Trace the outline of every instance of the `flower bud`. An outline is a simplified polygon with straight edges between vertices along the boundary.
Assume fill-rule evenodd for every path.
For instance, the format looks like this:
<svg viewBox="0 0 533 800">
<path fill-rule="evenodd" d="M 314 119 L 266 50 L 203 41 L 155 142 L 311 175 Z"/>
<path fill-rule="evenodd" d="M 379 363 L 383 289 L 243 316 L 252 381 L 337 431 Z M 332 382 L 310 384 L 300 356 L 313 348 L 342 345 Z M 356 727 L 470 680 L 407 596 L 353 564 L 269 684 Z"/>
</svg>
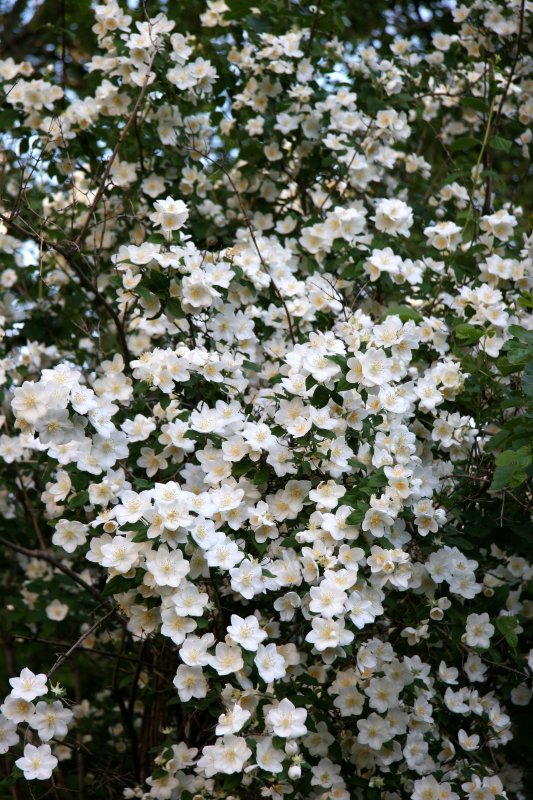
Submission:
<svg viewBox="0 0 533 800">
<path fill-rule="evenodd" d="M 298 764 L 294 764 L 289 767 L 288 773 L 288 777 L 293 780 L 301 777 L 301 766 Z"/>
<path fill-rule="evenodd" d="M 296 755 L 299 751 L 299 747 L 298 743 L 294 740 L 288 740 L 285 745 L 285 752 L 288 756 L 292 756 Z"/>
</svg>

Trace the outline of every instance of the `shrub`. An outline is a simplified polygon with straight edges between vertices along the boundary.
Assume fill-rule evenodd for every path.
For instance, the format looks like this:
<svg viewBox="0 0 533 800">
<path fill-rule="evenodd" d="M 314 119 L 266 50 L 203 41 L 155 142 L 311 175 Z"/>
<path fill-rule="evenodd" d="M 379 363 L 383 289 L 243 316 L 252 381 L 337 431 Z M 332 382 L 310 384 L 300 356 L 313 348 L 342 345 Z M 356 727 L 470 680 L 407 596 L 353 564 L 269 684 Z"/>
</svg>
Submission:
<svg viewBox="0 0 533 800">
<path fill-rule="evenodd" d="M 527 797 L 528 711 L 533 667 L 531 529 L 533 350 L 532 242 L 527 213 L 533 95 L 527 3 L 480 0 L 454 8 L 419 9 L 418 27 L 408 4 L 398 3 L 358 38 L 351 3 L 320 4 L 210 0 L 203 9 L 124 9 L 112 0 L 94 8 L 94 48 L 87 54 L 68 44 L 76 29 L 64 25 L 60 49 L 1 61 L 3 147 L 1 224 L 4 418 L 0 446 L 2 478 L 2 638 L 6 659 L 0 729 L 6 797 L 242 798 L 469 800 Z"/>
</svg>

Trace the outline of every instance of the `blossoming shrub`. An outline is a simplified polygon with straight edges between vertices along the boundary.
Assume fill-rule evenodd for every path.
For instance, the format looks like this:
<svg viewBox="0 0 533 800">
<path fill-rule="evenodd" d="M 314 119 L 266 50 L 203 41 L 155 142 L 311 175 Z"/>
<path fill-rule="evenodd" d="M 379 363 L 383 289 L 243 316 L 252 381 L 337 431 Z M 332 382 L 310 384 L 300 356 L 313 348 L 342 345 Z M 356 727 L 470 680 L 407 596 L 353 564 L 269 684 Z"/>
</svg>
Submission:
<svg viewBox="0 0 533 800">
<path fill-rule="evenodd" d="M 528 713 L 533 666 L 531 528 L 533 346 L 532 239 L 527 230 L 527 179 L 533 109 L 528 2 L 476 0 L 449 12 L 455 33 L 395 38 L 391 47 L 343 38 L 342 10 L 270 1 L 262 11 L 238 0 L 209 0 L 192 35 L 162 12 L 148 18 L 111 1 L 94 7 L 97 50 L 85 62 L 86 80 L 69 86 L 69 58 L 40 67 L 7 59 L 1 62 L 3 138 L 1 231 L 3 304 L 2 561 L 2 639 L 5 656 L 0 731 L 5 797 L 248 798 L 470 800 L 528 797 Z"/>
</svg>

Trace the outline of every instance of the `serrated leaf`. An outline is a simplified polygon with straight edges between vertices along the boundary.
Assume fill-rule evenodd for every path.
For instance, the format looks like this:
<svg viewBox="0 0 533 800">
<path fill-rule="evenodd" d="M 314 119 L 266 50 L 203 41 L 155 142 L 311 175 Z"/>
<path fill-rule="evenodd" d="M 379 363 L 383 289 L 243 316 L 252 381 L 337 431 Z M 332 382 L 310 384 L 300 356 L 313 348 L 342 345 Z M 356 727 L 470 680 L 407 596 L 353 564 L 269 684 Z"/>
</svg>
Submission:
<svg viewBox="0 0 533 800">
<path fill-rule="evenodd" d="M 533 331 L 522 327 L 518 325 L 511 325 L 509 328 L 509 332 L 513 337 L 518 339 L 523 342 L 529 344 L 533 347 Z"/>
<path fill-rule="evenodd" d="M 533 458 L 530 446 L 525 446 L 515 450 L 507 450 L 497 456 L 496 461 L 496 467 L 490 489 L 495 491 L 507 488 L 515 488 L 521 485 L 527 478 L 527 474 L 526 470 L 530 468 Z"/>
<path fill-rule="evenodd" d="M 506 153 L 510 151 L 513 145 L 513 141 L 504 138 L 499 136 L 495 136 L 490 140 L 490 144 L 493 150 L 501 151 Z"/>
</svg>

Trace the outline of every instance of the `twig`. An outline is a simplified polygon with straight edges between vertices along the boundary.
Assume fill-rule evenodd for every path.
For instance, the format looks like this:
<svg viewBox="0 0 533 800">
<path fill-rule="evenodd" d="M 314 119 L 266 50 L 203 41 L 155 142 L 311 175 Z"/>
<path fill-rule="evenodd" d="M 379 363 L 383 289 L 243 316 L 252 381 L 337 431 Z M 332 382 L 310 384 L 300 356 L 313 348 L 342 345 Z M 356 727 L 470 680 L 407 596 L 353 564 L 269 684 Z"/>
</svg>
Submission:
<svg viewBox="0 0 533 800">
<path fill-rule="evenodd" d="M 317 32 L 318 27 L 319 17 L 321 13 L 321 8 L 322 0 L 318 0 L 316 6 L 312 24 L 311 26 L 309 38 L 306 45 L 305 52 L 306 58 L 309 54 L 315 37 Z"/>
<path fill-rule="evenodd" d="M 118 606 L 113 606 L 110 611 L 98 620 L 80 636 L 78 640 L 73 644 L 67 652 L 61 655 L 47 673 L 47 678 L 50 678 L 53 674 L 64 662 L 73 653 L 77 650 L 78 646 L 96 630 L 111 616 L 118 610 Z"/>
<path fill-rule="evenodd" d="M 157 51 L 154 46 L 154 52 L 149 60 L 146 76 L 137 100 L 127 121 L 116 143 L 110 158 L 106 166 L 103 176 L 92 203 L 88 211 L 85 222 L 75 241 L 76 246 L 79 248 L 90 224 L 91 218 L 106 188 L 109 175 L 114 162 L 119 152 L 121 146 L 129 130 L 135 119 L 140 106 L 146 93 L 149 83 L 150 73 Z"/>
<path fill-rule="evenodd" d="M 59 243 L 47 240 L 25 220 L 21 220 L 26 227 L 0 212 L 0 219 L 20 234 L 33 239 L 45 250 L 51 250 L 60 254 L 67 262 L 85 288 L 93 293 L 97 302 L 108 314 L 114 322 L 127 370 L 131 370 L 130 366 L 131 358 L 123 325 L 118 314 L 87 276 L 83 270 L 74 260 L 76 250 L 87 265 L 85 257 L 81 255 L 76 244 L 72 242 Z"/>
<path fill-rule="evenodd" d="M 88 592 L 101 604 L 109 604 L 110 601 L 101 594 L 98 590 L 88 583 L 82 578 L 76 572 L 42 550 L 36 550 L 23 547 L 15 544 L 0 536 L 0 543 L 16 552 L 31 558 L 39 559 L 47 562 L 69 577 Z M 116 611 L 115 607 L 112 611 Z"/>
<path fill-rule="evenodd" d="M 289 333 L 293 345 L 296 344 L 291 316 L 286 302 L 272 276 L 258 245 L 253 228 L 240 193 L 236 185 L 228 171 L 220 162 L 194 147 L 189 147 L 182 145 L 183 149 L 195 152 L 205 158 L 225 175 L 233 190 L 236 196 L 247 228 L 261 263 L 270 280 L 272 286 L 284 309 L 288 325 Z"/>
</svg>

